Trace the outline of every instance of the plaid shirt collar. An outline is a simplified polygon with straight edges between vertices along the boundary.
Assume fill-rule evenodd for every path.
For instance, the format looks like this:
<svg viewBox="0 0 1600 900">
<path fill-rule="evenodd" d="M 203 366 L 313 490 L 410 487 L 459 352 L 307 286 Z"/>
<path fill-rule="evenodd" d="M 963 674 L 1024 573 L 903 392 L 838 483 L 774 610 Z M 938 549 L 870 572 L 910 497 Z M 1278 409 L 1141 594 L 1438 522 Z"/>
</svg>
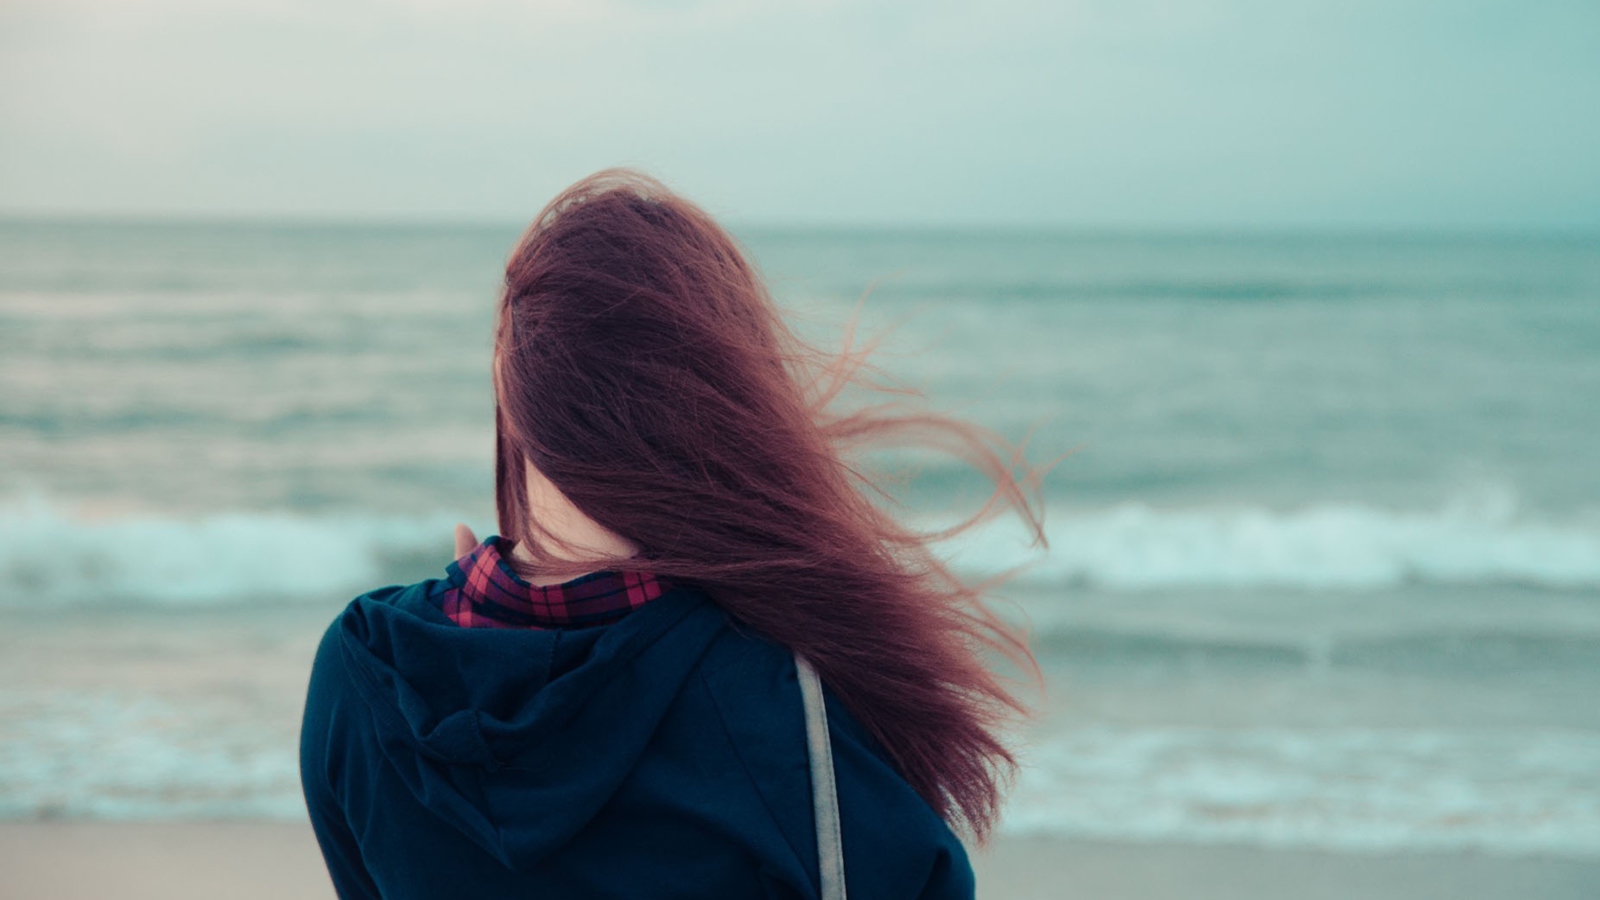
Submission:
<svg viewBox="0 0 1600 900">
<path fill-rule="evenodd" d="M 603 571 L 589 574 L 558 585 L 534 586 L 516 575 L 503 555 L 510 547 L 499 536 L 491 536 L 475 549 L 448 566 L 444 589 L 433 598 L 447 617 L 462 627 L 523 628 L 537 629 L 583 627 L 612 623 L 663 593 L 663 583 L 648 573 Z"/>
</svg>

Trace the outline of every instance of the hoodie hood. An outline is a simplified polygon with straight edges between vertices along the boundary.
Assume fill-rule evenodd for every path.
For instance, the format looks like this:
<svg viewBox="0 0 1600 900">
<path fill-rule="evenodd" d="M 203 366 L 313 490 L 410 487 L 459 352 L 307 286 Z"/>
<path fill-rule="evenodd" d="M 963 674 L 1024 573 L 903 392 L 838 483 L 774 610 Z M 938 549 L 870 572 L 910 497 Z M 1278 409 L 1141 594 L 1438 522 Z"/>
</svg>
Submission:
<svg viewBox="0 0 1600 900">
<path fill-rule="evenodd" d="M 379 748 L 420 803 L 514 870 L 526 870 L 567 843 L 609 801 L 633 768 L 705 651 L 725 623 L 722 612 L 702 592 L 679 585 L 610 626 L 553 630 L 466 628 L 454 624 L 428 600 L 433 581 L 358 598 L 341 617 L 338 632 L 343 659 L 374 719 Z"/>
</svg>

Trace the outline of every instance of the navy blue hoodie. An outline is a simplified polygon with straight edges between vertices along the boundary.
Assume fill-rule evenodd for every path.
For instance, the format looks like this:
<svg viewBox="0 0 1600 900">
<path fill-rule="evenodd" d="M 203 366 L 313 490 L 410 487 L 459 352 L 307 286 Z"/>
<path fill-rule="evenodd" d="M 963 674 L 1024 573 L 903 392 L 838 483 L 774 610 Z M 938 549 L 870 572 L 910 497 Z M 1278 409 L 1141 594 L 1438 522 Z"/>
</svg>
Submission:
<svg viewBox="0 0 1600 900">
<path fill-rule="evenodd" d="M 464 628 L 453 624 L 428 598 L 440 581 L 374 591 L 353 601 L 323 637 L 312 674 L 302 730 L 301 771 L 308 810 L 335 886 L 343 898 L 817 897 L 818 866 L 804 721 L 794 661 L 786 649 L 736 626 L 700 591 L 678 586 L 612 625 L 560 630 Z M 857 900 L 973 897 L 975 883 L 963 845 L 888 762 L 881 749 L 830 694 L 826 694 L 840 805 L 848 891 Z"/>
</svg>

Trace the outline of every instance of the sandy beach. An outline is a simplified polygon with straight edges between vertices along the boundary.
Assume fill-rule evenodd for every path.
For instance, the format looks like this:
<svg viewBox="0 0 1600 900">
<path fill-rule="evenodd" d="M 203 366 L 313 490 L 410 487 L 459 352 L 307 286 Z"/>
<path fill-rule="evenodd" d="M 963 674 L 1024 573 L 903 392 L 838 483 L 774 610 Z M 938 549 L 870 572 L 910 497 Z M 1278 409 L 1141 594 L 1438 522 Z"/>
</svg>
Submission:
<svg viewBox="0 0 1600 900">
<path fill-rule="evenodd" d="M 1045 838 L 1004 838 L 976 857 L 981 898 L 988 900 L 1034 900 L 1038 898 L 1102 898 L 1108 900 L 1218 900 L 1370 898 L 1477 900 L 1524 898 L 1588 900 L 1600 894 L 1600 861 L 1492 857 L 1462 854 L 1355 855 L 1303 851 L 1074 841 Z M 125 900 L 180 900 L 224 897 L 236 900 L 334 897 L 308 826 L 296 824 L 235 823 L 128 824 L 49 822 L 0 824 L 0 891 L 7 900 L 69 900 L 116 897 Z"/>
</svg>

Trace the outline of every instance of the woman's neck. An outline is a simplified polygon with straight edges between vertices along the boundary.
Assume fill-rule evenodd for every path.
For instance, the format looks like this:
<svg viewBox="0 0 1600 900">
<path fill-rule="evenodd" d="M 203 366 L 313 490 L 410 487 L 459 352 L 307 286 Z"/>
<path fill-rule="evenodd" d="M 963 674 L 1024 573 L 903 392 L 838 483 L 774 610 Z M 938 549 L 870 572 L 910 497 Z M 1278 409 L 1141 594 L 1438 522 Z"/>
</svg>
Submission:
<svg viewBox="0 0 1600 900">
<path fill-rule="evenodd" d="M 581 511 L 560 490 L 529 463 L 525 467 L 529 513 L 532 520 L 523 532 L 530 535 L 548 534 L 553 539 L 541 542 L 539 548 L 546 560 L 561 563 L 579 563 L 596 562 L 596 567 L 586 571 L 595 571 L 605 560 L 624 559 L 637 555 L 640 548 L 634 543 L 607 529 Z M 541 587 L 577 578 L 585 572 L 531 577 L 529 582 Z M 541 564 L 520 540 L 512 549 L 512 557 L 534 568 Z"/>
</svg>

